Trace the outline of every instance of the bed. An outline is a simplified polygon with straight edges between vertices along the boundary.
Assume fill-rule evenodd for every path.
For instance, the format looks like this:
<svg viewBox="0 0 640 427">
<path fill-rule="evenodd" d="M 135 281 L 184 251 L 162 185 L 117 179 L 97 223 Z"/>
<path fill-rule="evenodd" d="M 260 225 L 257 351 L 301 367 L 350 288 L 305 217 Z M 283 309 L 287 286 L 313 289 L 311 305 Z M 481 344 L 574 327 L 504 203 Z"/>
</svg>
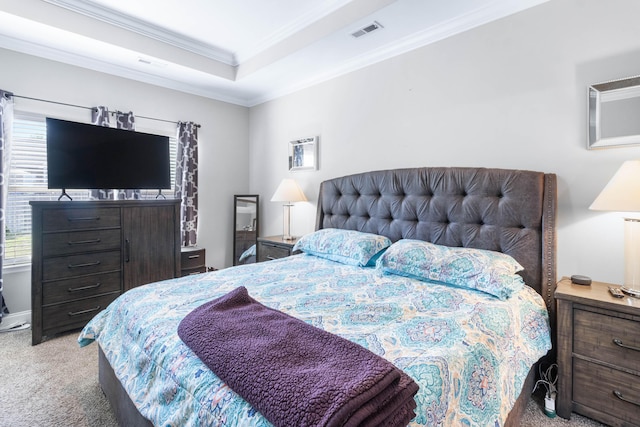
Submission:
<svg viewBox="0 0 640 427">
<path fill-rule="evenodd" d="M 260 302 L 357 343 L 394 363 L 419 383 L 417 415 L 410 425 L 516 426 L 531 392 L 536 364 L 551 348 L 551 326 L 554 320 L 556 175 L 531 171 L 476 168 L 417 168 L 368 172 L 327 180 L 320 185 L 315 233 L 353 231 L 389 238 L 390 246 L 376 255 L 376 263 L 345 263 L 316 253 L 312 237 L 311 248 L 291 257 L 145 285 L 125 293 L 84 328 L 79 338 L 81 345 L 99 342 L 99 381 L 121 425 L 271 425 L 263 417 L 212 373 L 177 336 L 178 324 L 191 310 L 242 285 Z M 515 287 L 504 297 L 493 289 L 467 289 L 464 283 L 449 284 L 417 277 L 424 270 L 401 267 L 405 249 L 423 245 L 448 253 L 463 248 L 486 250 L 507 255 L 523 268 L 516 273 L 527 286 Z M 187 382 L 197 378 L 195 386 Z"/>
</svg>

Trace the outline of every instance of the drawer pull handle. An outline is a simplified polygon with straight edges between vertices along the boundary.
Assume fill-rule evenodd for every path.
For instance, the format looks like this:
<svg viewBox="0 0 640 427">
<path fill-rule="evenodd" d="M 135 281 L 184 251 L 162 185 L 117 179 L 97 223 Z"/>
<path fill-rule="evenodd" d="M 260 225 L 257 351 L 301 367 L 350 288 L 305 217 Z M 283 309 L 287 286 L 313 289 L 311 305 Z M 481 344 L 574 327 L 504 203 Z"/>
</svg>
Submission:
<svg viewBox="0 0 640 427">
<path fill-rule="evenodd" d="M 93 308 L 76 312 L 69 312 L 68 315 L 71 316 L 76 316 L 85 314 L 97 311 L 101 309 L 101 306 L 98 306 Z"/>
<path fill-rule="evenodd" d="M 93 262 L 80 264 L 69 264 L 68 267 L 70 269 L 74 268 L 78 268 L 94 266 L 101 264 L 101 261 L 97 261 Z"/>
<path fill-rule="evenodd" d="M 617 390 L 614 390 L 613 393 L 618 399 L 623 401 L 640 407 L 640 402 L 635 401 L 627 398 L 622 395 L 622 393 Z"/>
<path fill-rule="evenodd" d="M 612 340 L 614 344 L 620 347 L 636 351 L 640 351 L 640 347 L 636 347 L 627 345 L 625 344 L 620 340 L 616 338 L 615 338 Z"/>
<path fill-rule="evenodd" d="M 100 217 L 69 217 L 66 219 L 70 222 L 79 221 L 96 221 L 100 220 Z"/>
<path fill-rule="evenodd" d="M 100 288 L 101 284 L 99 281 L 98 283 L 91 285 L 81 287 L 73 288 L 68 288 L 68 292 L 76 292 L 81 291 L 98 288 L 99 286 Z"/>
<path fill-rule="evenodd" d="M 100 243 L 102 239 L 98 238 L 96 239 L 87 240 L 77 241 L 68 241 L 68 245 L 79 245 L 96 243 Z"/>
<path fill-rule="evenodd" d="M 200 257 L 200 255 L 198 254 L 196 255 L 192 255 L 188 256 L 188 259 L 196 259 Z"/>
</svg>

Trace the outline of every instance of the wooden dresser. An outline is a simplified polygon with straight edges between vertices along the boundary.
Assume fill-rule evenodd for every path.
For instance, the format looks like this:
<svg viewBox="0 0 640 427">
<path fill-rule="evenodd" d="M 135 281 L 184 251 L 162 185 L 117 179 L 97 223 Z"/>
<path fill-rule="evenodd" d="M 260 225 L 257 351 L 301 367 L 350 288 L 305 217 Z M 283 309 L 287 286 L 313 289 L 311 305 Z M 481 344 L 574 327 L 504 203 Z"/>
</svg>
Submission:
<svg viewBox="0 0 640 427">
<path fill-rule="evenodd" d="M 618 286 L 594 281 L 591 286 L 574 285 L 567 277 L 558 283 L 555 295 L 557 302 L 558 366 L 559 376 L 556 409 L 558 416 L 569 418 L 572 411 L 589 417 L 611 426 L 640 426 L 640 299 L 628 297 L 617 299 L 608 294 L 608 286 Z"/>
<path fill-rule="evenodd" d="M 146 200 L 145 201 L 31 202 L 32 214 L 32 344 L 39 344 L 45 336 L 82 327 L 96 314 L 123 292 L 139 285 L 180 276 L 180 200 Z"/>
<path fill-rule="evenodd" d="M 283 236 L 278 236 L 258 237 L 257 242 L 257 262 L 260 262 L 272 260 L 290 256 L 293 248 L 298 239 L 288 240 L 283 240 Z"/>
</svg>

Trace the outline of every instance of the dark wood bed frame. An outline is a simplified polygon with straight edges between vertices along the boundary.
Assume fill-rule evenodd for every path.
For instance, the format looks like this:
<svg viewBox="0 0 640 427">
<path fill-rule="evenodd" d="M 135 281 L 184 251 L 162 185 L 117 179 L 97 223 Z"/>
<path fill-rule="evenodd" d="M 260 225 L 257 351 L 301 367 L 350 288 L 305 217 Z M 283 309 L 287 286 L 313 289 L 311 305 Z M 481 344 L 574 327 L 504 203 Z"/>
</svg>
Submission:
<svg viewBox="0 0 640 427">
<path fill-rule="evenodd" d="M 354 229 L 388 236 L 393 242 L 403 238 L 413 238 L 449 246 L 461 246 L 500 251 L 512 256 L 525 267 L 522 275 L 526 283 L 542 295 L 548 308 L 553 332 L 555 321 L 555 301 L 553 297 L 556 284 L 556 236 L 555 232 L 557 191 L 556 175 L 530 171 L 476 168 L 412 168 L 362 173 L 324 181 L 320 188 L 316 229 L 329 228 Z M 151 422 L 140 414 L 115 375 L 101 348 L 99 348 L 99 382 L 112 407 L 120 426 L 152 426 Z M 504 426 L 517 427 L 528 403 L 535 380 L 536 365 L 534 365 Z M 554 359 L 552 351 L 547 357 Z"/>
</svg>

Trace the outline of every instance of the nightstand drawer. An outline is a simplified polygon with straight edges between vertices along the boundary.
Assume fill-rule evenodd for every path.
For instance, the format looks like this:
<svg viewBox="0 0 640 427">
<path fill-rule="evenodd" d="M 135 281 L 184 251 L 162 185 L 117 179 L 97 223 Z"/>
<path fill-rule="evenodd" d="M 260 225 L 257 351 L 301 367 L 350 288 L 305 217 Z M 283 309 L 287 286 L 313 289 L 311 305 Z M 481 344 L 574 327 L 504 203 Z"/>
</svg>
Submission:
<svg viewBox="0 0 640 427">
<path fill-rule="evenodd" d="M 640 421 L 640 377 L 576 358 L 573 367 L 573 401 L 587 407 L 596 408 L 600 411 L 635 425 Z M 619 398 L 615 395 L 619 392 Z"/>
<path fill-rule="evenodd" d="M 205 266 L 205 248 L 191 249 L 183 248 L 181 254 L 181 268 L 185 270 Z"/>
<path fill-rule="evenodd" d="M 182 277 L 190 275 L 199 274 L 207 272 L 207 267 L 205 266 L 201 266 L 199 267 L 187 269 L 181 269 L 181 275 Z"/>
<path fill-rule="evenodd" d="M 291 254 L 290 249 L 278 246 L 263 242 L 260 242 L 260 246 L 258 251 L 260 259 L 260 261 L 265 261 L 287 257 Z"/>
<path fill-rule="evenodd" d="M 203 273 L 207 271 L 206 262 L 206 255 L 205 248 L 189 247 L 183 247 L 181 250 L 181 277 L 193 274 Z"/>
<path fill-rule="evenodd" d="M 574 330 L 573 334 L 574 346 L 573 353 L 593 358 L 608 363 L 614 364 L 623 368 L 640 371 L 640 323 L 632 320 L 579 309 L 574 309 Z"/>
</svg>

